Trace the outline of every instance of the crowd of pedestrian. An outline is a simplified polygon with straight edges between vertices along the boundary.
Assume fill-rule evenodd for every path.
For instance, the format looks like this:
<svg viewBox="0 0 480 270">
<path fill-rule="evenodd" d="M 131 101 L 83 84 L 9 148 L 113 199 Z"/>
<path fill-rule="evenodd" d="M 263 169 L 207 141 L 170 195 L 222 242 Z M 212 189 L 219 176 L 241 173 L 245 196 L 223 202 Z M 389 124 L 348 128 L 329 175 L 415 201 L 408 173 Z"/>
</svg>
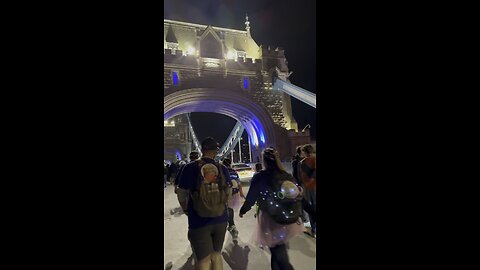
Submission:
<svg viewBox="0 0 480 270">
<path fill-rule="evenodd" d="M 255 164 L 255 173 L 251 180 L 248 194 L 244 193 L 238 174 L 231 166 L 233 162 L 228 158 L 221 161 L 216 161 L 219 145 L 213 138 L 209 137 L 201 142 L 202 157 L 195 151 L 189 154 L 189 162 L 182 164 L 178 162 L 168 165 L 164 164 L 164 182 L 169 181 L 175 185 L 175 191 L 179 203 L 188 219 L 188 239 L 191 245 L 195 263 L 195 269 L 205 270 L 210 269 L 218 270 L 223 269 L 223 265 L 221 253 L 226 232 L 230 232 L 235 244 L 240 234 L 235 225 L 235 211 L 241 219 L 249 211 L 254 209 L 257 222 L 252 237 L 253 242 L 263 248 L 268 248 L 271 253 L 271 269 L 293 269 L 287 254 L 287 244 L 290 239 L 307 231 L 306 226 L 311 228 L 310 235 L 316 238 L 316 158 L 315 149 L 309 144 L 297 147 L 297 153 L 292 160 L 292 174 L 288 173 L 282 165 L 278 151 L 273 148 L 267 148 L 262 151 L 262 161 Z"/>
</svg>

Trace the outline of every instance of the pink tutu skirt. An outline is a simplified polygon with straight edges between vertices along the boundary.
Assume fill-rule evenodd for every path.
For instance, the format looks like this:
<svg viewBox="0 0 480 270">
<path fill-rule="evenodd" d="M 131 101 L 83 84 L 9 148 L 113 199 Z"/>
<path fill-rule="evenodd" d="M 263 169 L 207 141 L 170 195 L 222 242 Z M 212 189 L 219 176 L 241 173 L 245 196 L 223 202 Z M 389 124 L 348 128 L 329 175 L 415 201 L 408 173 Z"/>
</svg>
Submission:
<svg viewBox="0 0 480 270">
<path fill-rule="evenodd" d="M 237 211 L 239 210 L 241 206 L 242 206 L 240 193 L 239 192 L 233 195 L 232 195 L 228 203 L 228 207 L 233 209 Z"/>
<path fill-rule="evenodd" d="M 260 210 L 257 219 L 257 225 L 252 236 L 251 242 L 261 247 L 273 247 L 279 244 L 286 243 L 287 241 L 295 236 L 303 234 L 306 230 L 301 219 L 296 223 L 285 225 L 279 224 L 274 221 L 268 214 L 263 212 Z"/>
</svg>

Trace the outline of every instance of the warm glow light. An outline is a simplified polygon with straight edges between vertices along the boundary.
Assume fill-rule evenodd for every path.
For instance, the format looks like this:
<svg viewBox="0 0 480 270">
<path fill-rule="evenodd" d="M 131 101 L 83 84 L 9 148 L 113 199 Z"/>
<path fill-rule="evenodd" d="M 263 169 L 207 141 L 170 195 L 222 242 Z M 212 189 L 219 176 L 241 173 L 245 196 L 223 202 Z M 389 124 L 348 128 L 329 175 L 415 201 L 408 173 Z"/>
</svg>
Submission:
<svg viewBox="0 0 480 270">
<path fill-rule="evenodd" d="M 234 59 L 235 57 L 235 53 L 232 51 L 228 51 L 227 56 L 228 59 Z"/>
<path fill-rule="evenodd" d="M 196 51 L 194 47 L 188 47 L 187 51 L 188 55 L 194 55 Z"/>
<path fill-rule="evenodd" d="M 165 120 L 164 123 L 164 127 L 173 127 L 175 126 L 175 122 L 173 120 L 171 121 Z"/>
</svg>

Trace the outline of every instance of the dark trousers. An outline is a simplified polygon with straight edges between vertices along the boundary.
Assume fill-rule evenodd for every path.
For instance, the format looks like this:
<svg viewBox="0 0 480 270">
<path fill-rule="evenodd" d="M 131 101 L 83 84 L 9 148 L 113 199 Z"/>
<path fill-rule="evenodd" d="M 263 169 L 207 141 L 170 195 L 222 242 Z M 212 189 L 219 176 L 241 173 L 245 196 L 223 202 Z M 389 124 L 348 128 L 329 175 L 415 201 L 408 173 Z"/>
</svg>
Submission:
<svg viewBox="0 0 480 270">
<path fill-rule="evenodd" d="M 234 210 L 231 208 L 227 208 L 227 216 L 228 226 L 230 227 L 235 225 L 234 220 Z"/>
<path fill-rule="evenodd" d="M 274 247 L 270 247 L 271 255 L 271 269 L 274 270 L 294 270 L 293 266 L 290 263 L 288 257 L 286 246 L 285 244 L 281 244 Z"/>
<path fill-rule="evenodd" d="M 308 189 L 306 189 L 305 196 L 305 198 L 312 208 L 313 211 L 308 211 L 310 222 L 310 223 L 312 227 L 312 232 L 315 233 L 316 233 L 316 218 L 313 214 L 312 216 L 312 212 L 316 213 L 316 192 Z"/>
</svg>

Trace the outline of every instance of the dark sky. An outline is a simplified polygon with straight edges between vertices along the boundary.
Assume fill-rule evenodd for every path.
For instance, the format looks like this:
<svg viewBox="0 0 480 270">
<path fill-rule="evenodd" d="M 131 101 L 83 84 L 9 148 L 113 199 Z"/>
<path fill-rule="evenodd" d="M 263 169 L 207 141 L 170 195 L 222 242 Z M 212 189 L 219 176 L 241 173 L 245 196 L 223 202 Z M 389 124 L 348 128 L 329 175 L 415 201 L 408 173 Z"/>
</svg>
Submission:
<svg viewBox="0 0 480 270">
<path fill-rule="evenodd" d="M 279 1 L 269 0 L 236 0 L 164 0 L 164 18 L 169 19 L 216 26 L 237 29 L 245 29 L 245 14 L 248 13 L 252 37 L 259 45 L 284 48 L 289 68 L 294 73 L 289 77 L 292 83 L 310 91 L 316 93 L 316 0 Z M 292 97 L 292 105 L 294 117 L 297 121 L 300 130 L 310 123 L 311 128 L 312 137 L 316 136 L 315 109 Z M 197 130 L 197 126 L 208 128 L 209 132 L 227 134 L 224 139 L 228 136 L 230 130 L 222 132 L 222 125 L 215 125 L 207 123 L 226 121 L 224 116 L 218 116 L 207 113 L 199 114 L 193 113 L 191 122 L 209 122 L 200 125 L 194 123 L 196 132 L 202 132 Z M 235 122 L 232 118 L 233 124 L 228 128 L 233 128 Z"/>
</svg>

